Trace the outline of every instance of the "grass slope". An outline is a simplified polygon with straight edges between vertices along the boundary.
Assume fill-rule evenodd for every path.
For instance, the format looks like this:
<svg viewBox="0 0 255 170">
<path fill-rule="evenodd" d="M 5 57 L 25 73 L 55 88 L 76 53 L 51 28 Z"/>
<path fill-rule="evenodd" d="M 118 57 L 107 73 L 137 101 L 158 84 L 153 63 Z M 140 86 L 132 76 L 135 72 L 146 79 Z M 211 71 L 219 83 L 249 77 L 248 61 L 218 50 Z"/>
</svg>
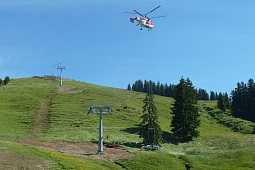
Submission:
<svg viewBox="0 0 255 170">
<path fill-rule="evenodd" d="M 255 153 L 254 145 L 255 141 L 254 135 L 235 132 L 230 128 L 223 125 L 213 117 L 211 112 L 217 112 L 216 102 L 200 101 L 201 126 L 199 128 L 201 136 L 193 141 L 186 143 L 178 143 L 171 138 L 170 133 L 170 123 L 171 119 L 170 108 L 174 99 L 160 96 L 155 96 L 154 100 L 158 111 L 161 128 L 164 132 L 163 136 L 165 140 L 162 152 L 145 152 L 139 150 L 141 140 L 138 135 L 138 125 L 140 122 L 139 118 L 142 112 L 143 100 L 146 94 L 121 89 L 99 86 L 91 84 L 69 80 L 65 80 L 61 89 L 59 89 L 57 81 L 34 79 L 13 79 L 0 93 L 0 153 L 14 153 L 18 155 L 24 153 L 36 158 L 36 160 L 54 162 L 47 168 L 76 169 L 94 169 L 101 169 L 104 167 L 107 169 L 117 169 L 121 168 L 132 169 L 168 169 L 254 169 Z M 122 143 L 123 148 L 137 155 L 131 158 L 117 161 L 116 164 L 102 161 L 90 161 L 64 154 L 30 146 L 24 146 L 19 144 L 15 144 L 16 139 L 29 138 L 38 131 L 37 140 L 49 142 L 96 142 L 98 134 L 98 124 L 99 116 L 92 114 L 87 115 L 90 102 L 102 102 L 109 101 L 114 103 L 114 114 L 103 116 L 104 135 L 108 134 L 109 138 L 104 140 L 105 144 L 113 141 Z M 33 128 L 34 118 L 39 120 L 41 112 L 45 112 L 47 116 L 43 118 L 41 127 L 47 127 L 43 131 L 39 129 Z M 41 107 L 46 107 L 46 111 L 40 111 Z M 212 108 L 209 113 L 206 107 Z M 245 125 L 251 123 L 241 122 Z M 46 118 L 47 122 L 43 122 Z"/>
</svg>

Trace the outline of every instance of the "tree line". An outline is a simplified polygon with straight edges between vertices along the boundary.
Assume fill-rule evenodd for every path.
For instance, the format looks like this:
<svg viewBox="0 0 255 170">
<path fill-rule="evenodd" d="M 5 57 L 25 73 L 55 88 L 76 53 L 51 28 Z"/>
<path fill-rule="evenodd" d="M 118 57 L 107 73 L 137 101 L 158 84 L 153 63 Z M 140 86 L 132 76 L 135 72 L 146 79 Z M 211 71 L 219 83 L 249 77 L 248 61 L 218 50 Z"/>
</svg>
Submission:
<svg viewBox="0 0 255 170">
<path fill-rule="evenodd" d="M 253 79 L 249 79 L 247 83 L 242 82 L 238 82 L 237 85 L 237 86 L 233 91 L 232 89 L 231 96 L 232 101 L 231 104 L 231 112 L 234 117 L 238 117 L 242 119 L 248 120 L 254 122 L 255 122 L 255 84 Z"/>
<path fill-rule="evenodd" d="M 152 92 L 156 95 L 164 96 L 169 97 L 175 97 L 176 89 L 176 85 L 172 84 L 168 84 L 170 85 L 166 84 L 168 83 L 162 84 L 158 80 L 156 84 L 155 82 L 150 80 L 150 81 L 145 80 L 143 81 L 139 79 L 140 80 L 135 81 L 132 85 L 128 84 L 127 89 L 128 90 L 147 93 L 149 92 L 149 86 L 150 82 L 153 84 L 151 84 L 152 88 Z M 205 89 L 198 88 L 200 89 L 195 89 L 196 92 L 196 96 L 198 100 L 218 100 L 219 94 L 216 92 L 210 91 L 210 93 L 209 95 Z"/>
</svg>

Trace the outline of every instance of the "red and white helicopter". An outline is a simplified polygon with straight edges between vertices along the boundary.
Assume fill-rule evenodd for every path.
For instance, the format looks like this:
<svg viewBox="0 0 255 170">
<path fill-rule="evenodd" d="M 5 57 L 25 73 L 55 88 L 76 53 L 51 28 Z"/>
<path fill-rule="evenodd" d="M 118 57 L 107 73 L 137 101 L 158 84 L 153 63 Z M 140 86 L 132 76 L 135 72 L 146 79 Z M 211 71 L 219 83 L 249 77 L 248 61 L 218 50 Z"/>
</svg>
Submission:
<svg viewBox="0 0 255 170">
<path fill-rule="evenodd" d="M 137 21 L 138 22 L 137 26 L 139 25 L 141 26 L 140 30 L 142 30 L 142 27 L 148 28 L 148 31 L 154 28 L 155 26 L 152 21 L 147 15 L 152 12 L 159 8 L 161 6 L 159 6 L 157 7 L 145 14 L 144 15 L 139 13 L 138 11 L 134 10 L 132 10 L 136 13 L 130 12 L 125 12 L 127 13 L 136 14 L 138 15 L 134 18 L 130 18 L 130 22 L 134 23 L 134 21 Z M 167 17 L 165 16 L 159 16 L 157 17 L 150 17 L 152 18 Z"/>
</svg>

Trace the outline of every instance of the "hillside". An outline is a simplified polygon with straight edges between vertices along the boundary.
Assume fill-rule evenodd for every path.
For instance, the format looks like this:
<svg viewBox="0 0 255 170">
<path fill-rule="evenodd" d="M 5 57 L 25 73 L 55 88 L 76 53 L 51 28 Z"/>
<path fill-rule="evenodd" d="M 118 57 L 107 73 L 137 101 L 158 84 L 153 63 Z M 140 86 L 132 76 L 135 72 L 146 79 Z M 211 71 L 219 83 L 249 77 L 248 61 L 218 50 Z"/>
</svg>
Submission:
<svg viewBox="0 0 255 170">
<path fill-rule="evenodd" d="M 70 80 L 64 80 L 62 88 L 58 86 L 58 81 L 28 78 L 22 79 L 12 79 L 9 84 L 0 88 L 0 169 L 97 169 L 146 169 L 181 169 L 254 169 L 255 153 L 255 135 L 236 132 L 231 128 L 225 126 L 219 123 L 219 117 L 213 116 L 218 112 L 215 102 L 203 101 L 199 101 L 201 118 L 200 137 L 188 143 L 179 143 L 171 138 L 170 131 L 171 116 L 170 111 L 171 104 L 174 100 L 170 98 L 159 96 L 155 96 L 155 104 L 158 110 L 160 125 L 164 132 L 163 137 L 165 141 L 162 145 L 163 151 L 140 151 L 141 141 L 137 133 L 138 131 L 139 118 L 142 111 L 143 101 L 145 94 L 126 90 L 100 86 L 92 84 Z M 99 115 L 87 114 L 90 106 L 90 102 L 103 102 L 108 101 L 113 102 L 114 115 L 103 115 L 104 136 L 109 136 L 103 140 L 105 144 L 116 142 L 120 143 L 120 149 L 105 148 L 106 155 L 97 155 L 98 125 Z M 249 129 L 253 123 L 244 120 L 242 124 Z M 230 118 L 238 121 L 240 119 Z"/>
</svg>

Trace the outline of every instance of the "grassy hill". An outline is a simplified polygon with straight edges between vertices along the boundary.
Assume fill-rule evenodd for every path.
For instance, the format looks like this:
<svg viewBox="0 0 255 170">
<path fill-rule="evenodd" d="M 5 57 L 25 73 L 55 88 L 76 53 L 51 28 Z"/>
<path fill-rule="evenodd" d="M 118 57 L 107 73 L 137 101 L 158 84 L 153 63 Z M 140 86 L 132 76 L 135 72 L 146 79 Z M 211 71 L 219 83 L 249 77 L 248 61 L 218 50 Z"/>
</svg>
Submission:
<svg viewBox="0 0 255 170">
<path fill-rule="evenodd" d="M 160 125 L 164 132 L 163 137 L 165 141 L 162 145 L 164 151 L 148 152 L 139 150 L 141 140 L 137 134 L 138 130 L 139 118 L 142 111 L 143 101 L 145 94 L 121 89 L 100 86 L 92 84 L 70 80 L 64 80 L 62 88 L 58 86 L 58 81 L 28 78 L 23 79 L 12 79 L 7 86 L 0 86 L 0 168 L 8 169 L 38 169 L 42 168 L 49 169 L 254 169 L 255 153 L 255 134 L 249 134 L 254 124 L 250 122 L 230 117 L 229 115 L 219 116 L 219 111 L 216 107 L 216 102 L 203 101 L 199 101 L 201 118 L 200 137 L 188 143 L 178 143 L 171 138 L 170 132 L 171 112 L 170 107 L 174 100 L 170 98 L 159 96 L 155 96 L 154 101 L 158 110 Z M 38 146 L 21 142 L 27 140 L 35 142 L 40 142 L 47 146 L 50 144 L 60 145 L 77 144 L 91 144 L 97 143 L 98 137 L 98 124 L 99 116 L 92 114 L 87 115 L 90 106 L 89 102 L 102 102 L 109 101 L 114 103 L 113 107 L 115 112 L 111 115 L 104 115 L 103 119 L 104 135 L 108 134 L 108 138 L 104 138 L 104 143 L 119 142 L 122 150 L 126 150 L 134 156 L 113 161 L 101 160 L 99 155 L 97 159 L 87 159 L 87 157 L 66 153 L 60 150 L 53 150 L 48 147 Z M 241 125 L 242 129 L 237 131 L 233 126 L 236 125 Z M 230 126 L 232 122 L 236 123 L 232 126 Z"/>
</svg>

